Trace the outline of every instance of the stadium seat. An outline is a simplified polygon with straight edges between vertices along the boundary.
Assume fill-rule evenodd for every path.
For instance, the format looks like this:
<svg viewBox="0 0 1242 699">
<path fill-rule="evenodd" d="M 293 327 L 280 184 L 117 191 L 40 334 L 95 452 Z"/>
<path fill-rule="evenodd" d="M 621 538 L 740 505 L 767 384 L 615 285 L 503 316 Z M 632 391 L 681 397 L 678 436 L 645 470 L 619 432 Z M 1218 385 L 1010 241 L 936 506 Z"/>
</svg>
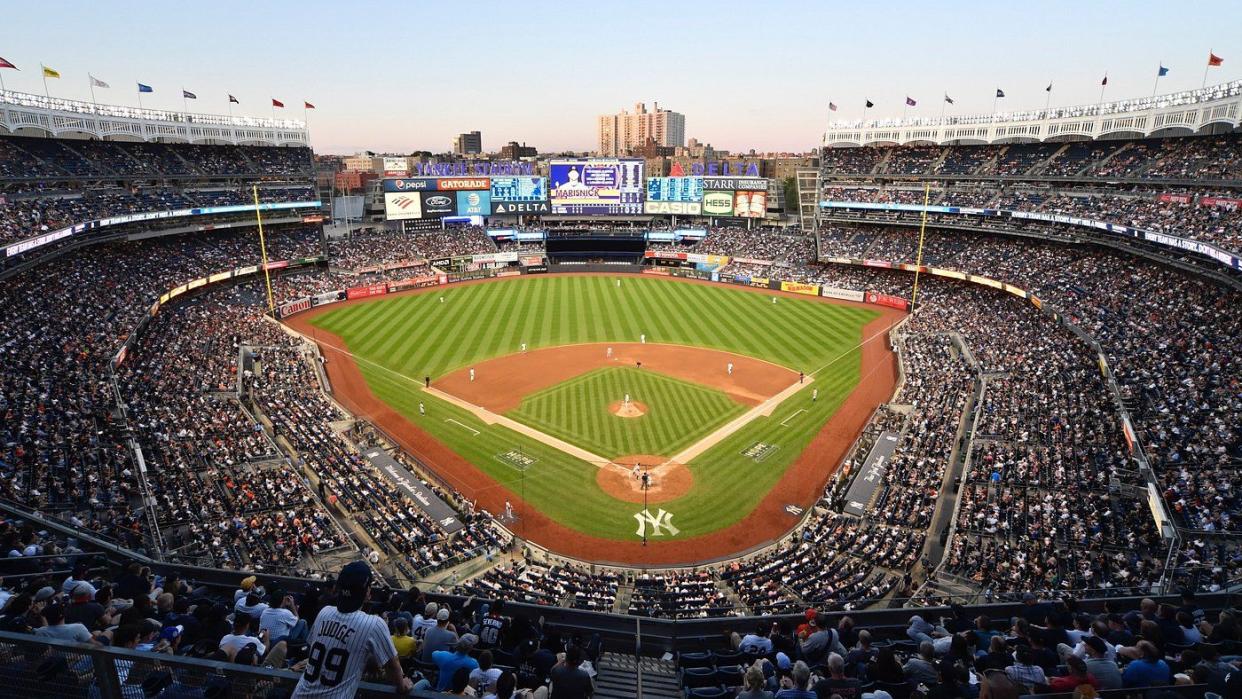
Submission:
<svg viewBox="0 0 1242 699">
<path fill-rule="evenodd" d="M 716 674 L 716 678 L 718 683 L 726 687 L 735 688 L 741 686 L 743 683 L 744 672 L 738 665 L 723 665 L 717 667 Z"/>
<path fill-rule="evenodd" d="M 717 685 L 716 678 L 716 673 L 714 669 L 705 667 L 685 668 L 682 674 L 683 687 L 688 689 L 698 687 L 708 687 Z"/>
<path fill-rule="evenodd" d="M 679 655 L 678 660 L 678 666 L 683 669 L 694 668 L 713 667 L 712 653 L 708 652 L 687 652 Z"/>
<path fill-rule="evenodd" d="M 713 653 L 713 661 L 716 667 L 727 666 L 734 666 L 741 665 L 745 660 L 747 656 L 741 652 L 729 651 L 717 651 Z"/>
<path fill-rule="evenodd" d="M 699 687 L 687 690 L 687 697 L 693 698 L 712 699 L 718 699 L 731 695 L 728 691 L 723 688 L 718 686 L 712 687 Z"/>
<path fill-rule="evenodd" d="M 908 699 L 912 688 L 908 682 L 893 683 L 887 682 L 881 682 L 877 681 L 875 684 L 875 690 L 882 690 L 887 692 L 891 695 L 893 699 Z"/>
</svg>

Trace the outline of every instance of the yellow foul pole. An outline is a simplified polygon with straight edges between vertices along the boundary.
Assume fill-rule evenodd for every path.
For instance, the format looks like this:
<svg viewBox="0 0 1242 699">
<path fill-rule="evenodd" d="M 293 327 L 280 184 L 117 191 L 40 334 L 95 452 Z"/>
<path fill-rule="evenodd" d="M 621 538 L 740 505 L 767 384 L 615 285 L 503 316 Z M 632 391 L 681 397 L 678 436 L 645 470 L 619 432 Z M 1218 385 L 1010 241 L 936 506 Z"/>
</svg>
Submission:
<svg viewBox="0 0 1242 699">
<path fill-rule="evenodd" d="M 259 202 L 257 191 L 257 185 L 253 185 L 252 188 L 261 252 L 262 266 L 265 280 L 268 305 L 268 309 L 270 313 L 274 313 L 274 305 L 272 289 L 268 267 L 268 261 L 265 243 L 265 239 Z"/>
<path fill-rule="evenodd" d="M 916 265 L 911 304 L 911 313 L 915 313 L 918 296 L 918 289 L 919 275 L 921 270 L 928 210 L 930 194 L 930 181 L 925 183 L 925 193 L 924 204 L 922 212 L 916 261 Z"/>
</svg>

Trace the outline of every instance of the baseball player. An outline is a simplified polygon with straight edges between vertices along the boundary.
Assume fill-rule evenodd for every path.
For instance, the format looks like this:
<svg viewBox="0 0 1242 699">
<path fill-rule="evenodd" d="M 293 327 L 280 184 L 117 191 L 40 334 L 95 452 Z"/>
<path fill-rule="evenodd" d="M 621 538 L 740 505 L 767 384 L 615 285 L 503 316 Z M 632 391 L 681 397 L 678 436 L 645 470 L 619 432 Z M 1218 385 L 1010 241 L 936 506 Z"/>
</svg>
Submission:
<svg viewBox="0 0 1242 699">
<path fill-rule="evenodd" d="M 644 334 L 640 334 L 640 344 L 645 344 L 645 332 Z"/>
<path fill-rule="evenodd" d="M 475 379 L 475 370 L 472 366 L 469 371 L 469 379 L 472 383 Z"/>
<path fill-rule="evenodd" d="M 505 518 L 511 521 L 515 519 L 513 510 L 512 506 L 510 502 L 506 500 L 505 503 Z"/>
<path fill-rule="evenodd" d="M 425 408 L 424 403 L 420 401 L 418 406 L 419 408 L 420 416 L 425 416 Z"/>
<path fill-rule="evenodd" d="M 525 342 L 522 342 L 520 348 L 521 353 L 525 353 L 527 349 L 527 346 Z"/>
<path fill-rule="evenodd" d="M 818 396 L 818 389 L 814 387 L 812 395 L 812 401 L 816 403 Z"/>
<path fill-rule="evenodd" d="M 733 373 L 734 366 L 732 362 L 728 362 L 727 365 L 727 373 L 730 377 Z"/>
<path fill-rule="evenodd" d="M 314 628 L 307 640 L 307 657 L 303 674 L 291 697 L 298 698 L 343 699 L 354 696 L 368 663 L 381 667 L 388 683 L 402 694 L 412 691 L 412 682 L 403 674 L 397 653 L 383 618 L 360 611 L 369 598 L 372 576 L 370 568 L 360 560 L 342 567 L 336 585 L 338 595 L 336 606 L 324 606 L 316 618 Z"/>
<path fill-rule="evenodd" d="M 613 353 L 613 348 L 610 346 L 607 348 L 606 355 L 607 358 L 611 358 Z"/>
</svg>

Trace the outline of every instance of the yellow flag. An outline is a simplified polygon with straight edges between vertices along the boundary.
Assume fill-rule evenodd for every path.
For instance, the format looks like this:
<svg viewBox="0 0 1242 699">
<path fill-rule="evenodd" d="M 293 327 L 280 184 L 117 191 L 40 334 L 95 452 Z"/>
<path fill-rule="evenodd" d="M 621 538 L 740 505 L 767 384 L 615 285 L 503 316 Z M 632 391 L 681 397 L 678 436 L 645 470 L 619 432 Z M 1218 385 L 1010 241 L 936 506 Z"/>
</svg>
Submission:
<svg viewBox="0 0 1242 699">
<path fill-rule="evenodd" d="M 42 66 L 43 77 L 46 78 L 57 78 L 57 79 L 61 77 L 59 72 L 51 68 L 46 66 Z"/>
</svg>

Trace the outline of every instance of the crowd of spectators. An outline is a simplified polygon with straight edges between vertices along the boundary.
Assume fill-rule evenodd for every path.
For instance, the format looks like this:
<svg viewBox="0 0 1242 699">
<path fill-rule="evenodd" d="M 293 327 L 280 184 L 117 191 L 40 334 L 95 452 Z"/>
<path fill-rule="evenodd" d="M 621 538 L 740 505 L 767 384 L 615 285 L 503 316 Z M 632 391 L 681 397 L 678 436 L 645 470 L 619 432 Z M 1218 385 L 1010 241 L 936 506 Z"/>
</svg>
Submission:
<svg viewBox="0 0 1242 699">
<path fill-rule="evenodd" d="M 98 179 L 140 177 L 233 176 L 294 177 L 309 178 L 312 173 L 311 152 L 306 148 L 282 148 L 258 146 L 204 145 L 18 137 L 0 137 L 0 180 L 19 180 Z"/>
</svg>

